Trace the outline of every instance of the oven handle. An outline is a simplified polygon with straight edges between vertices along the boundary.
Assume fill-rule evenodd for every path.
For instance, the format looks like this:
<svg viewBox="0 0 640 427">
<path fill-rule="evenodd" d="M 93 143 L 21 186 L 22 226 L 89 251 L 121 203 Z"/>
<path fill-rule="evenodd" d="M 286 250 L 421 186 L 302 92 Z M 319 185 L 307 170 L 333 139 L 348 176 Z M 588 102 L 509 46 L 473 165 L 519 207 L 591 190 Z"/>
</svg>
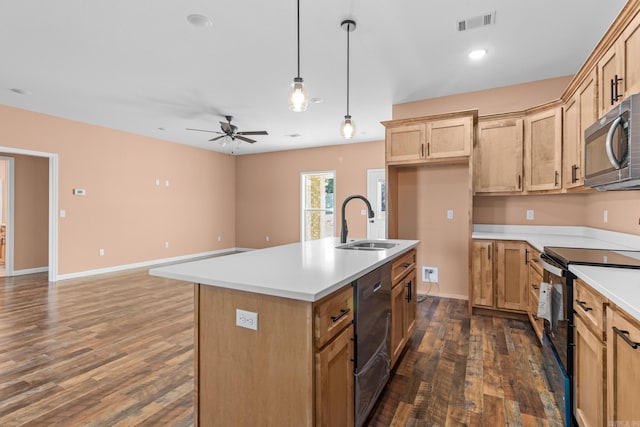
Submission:
<svg viewBox="0 0 640 427">
<path fill-rule="evenodd" d="M 555 263 L 550 257 L 543 253 L 540 256 L 540 262 L 545 270 L 559 277 L 565 277 L 566 275 L 564 270 L 559 266 L 555 265 Z"/>
</svg>

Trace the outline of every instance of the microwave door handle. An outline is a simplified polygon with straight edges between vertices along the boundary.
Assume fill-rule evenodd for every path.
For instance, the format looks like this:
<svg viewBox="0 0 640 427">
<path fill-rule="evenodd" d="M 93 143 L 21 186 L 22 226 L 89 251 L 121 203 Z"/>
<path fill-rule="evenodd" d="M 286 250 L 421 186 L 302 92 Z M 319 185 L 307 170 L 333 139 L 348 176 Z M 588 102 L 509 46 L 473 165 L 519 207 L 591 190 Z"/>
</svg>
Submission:
<svg viewBox="0 0 640 427">
<path fill-rule="evenodd" d="M 606 152 L 608 158 L 612 166 L 617 170 L 621 168 L 621 162 L 616 159 L 615 154 L 612 147 L 613 141 L 613 136 L 617 127 L 621 124 L 622 120 L 622 116 L 618 116 L 612 123 L 609 129 L 606 140 L 605 144 Z"/>
</svg>

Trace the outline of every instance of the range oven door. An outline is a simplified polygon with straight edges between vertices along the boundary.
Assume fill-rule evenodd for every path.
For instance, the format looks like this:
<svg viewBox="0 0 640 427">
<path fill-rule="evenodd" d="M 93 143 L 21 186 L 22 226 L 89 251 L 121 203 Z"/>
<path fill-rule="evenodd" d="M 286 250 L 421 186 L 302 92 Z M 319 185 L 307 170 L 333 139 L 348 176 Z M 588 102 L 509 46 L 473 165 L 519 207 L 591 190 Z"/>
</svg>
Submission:
<svg viewBox="0 0 640 427">
<path fill-rule="evenodd" d="M 540 260 L 544 270 L 543 281 L 557 286 L 551 286 L 557 299 L 561 301 L 563 314 L 562 318 L 554 325 L 545 318 L 544 323 L 543 349 L 544 369 L 550 386 L 554 394 L 556 402 L 562 413 L 566 426 L 571 427 L 573 418 L 573 374 L 574 358 L 573 353 L 574 343 L 573 320 L 573 280 L 575 276 L 568 270 L 547 255 L 543 253 Z M 559 288 L 562 296 L 558 295 Z"/>
</svg>

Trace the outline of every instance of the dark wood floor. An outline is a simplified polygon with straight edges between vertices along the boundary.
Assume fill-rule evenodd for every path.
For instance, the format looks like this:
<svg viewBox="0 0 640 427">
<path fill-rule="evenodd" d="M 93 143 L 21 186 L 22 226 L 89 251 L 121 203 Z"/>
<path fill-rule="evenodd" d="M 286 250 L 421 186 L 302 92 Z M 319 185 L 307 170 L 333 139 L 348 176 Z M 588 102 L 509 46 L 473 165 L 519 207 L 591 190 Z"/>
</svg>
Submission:
<svg viewBox="0 0 640 427">
<path fill-rule="evenodd" d="M 0 426 L 112 426 L 119 425 L 188 426 L 193 424 L 193 288 L 191 284 L 150 277 L 144 269 L 49 284 L 45 274 L 0 279 Z M 541 374 L 541 356 L 532 331 L 525 322 L 466 315 L 466 302 L 447 299 L 429 298 L 419 305 L 419 320 L 411 343 L 369 422 L 369 426 L 535 426 L 560 426 L 559 414 Z"/>
<path fill-rule="evenodd" d="M 542 372 L 542 354 L 533 331 L 527 322 L 484 316 L 470 316 L 467 312 L 467 301 L 436 298 L 428 298 L 418 305 L 418 320 L 411 342 L 383 393 L 368 423 L 369 427 L 405 426 L 409 427 L 428 426 L 562 426 L 561 416 Z"/>
</svg>

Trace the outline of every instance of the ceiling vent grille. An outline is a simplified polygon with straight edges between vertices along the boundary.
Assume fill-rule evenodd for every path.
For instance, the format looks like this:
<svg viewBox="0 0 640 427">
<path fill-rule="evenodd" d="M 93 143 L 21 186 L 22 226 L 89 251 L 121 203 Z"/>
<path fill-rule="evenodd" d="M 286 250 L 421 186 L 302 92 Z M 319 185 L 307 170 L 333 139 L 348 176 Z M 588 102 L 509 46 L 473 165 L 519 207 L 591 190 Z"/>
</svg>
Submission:
<svg viewBox="0 0 640 427">
<path fill-rule="evenodd" d="M 457 21 L 457 28 L 460 32 L 489 25 L 495 24 L 495 20 L 496 12 L 494 12 L 462 20 Z"/>
</svg>

